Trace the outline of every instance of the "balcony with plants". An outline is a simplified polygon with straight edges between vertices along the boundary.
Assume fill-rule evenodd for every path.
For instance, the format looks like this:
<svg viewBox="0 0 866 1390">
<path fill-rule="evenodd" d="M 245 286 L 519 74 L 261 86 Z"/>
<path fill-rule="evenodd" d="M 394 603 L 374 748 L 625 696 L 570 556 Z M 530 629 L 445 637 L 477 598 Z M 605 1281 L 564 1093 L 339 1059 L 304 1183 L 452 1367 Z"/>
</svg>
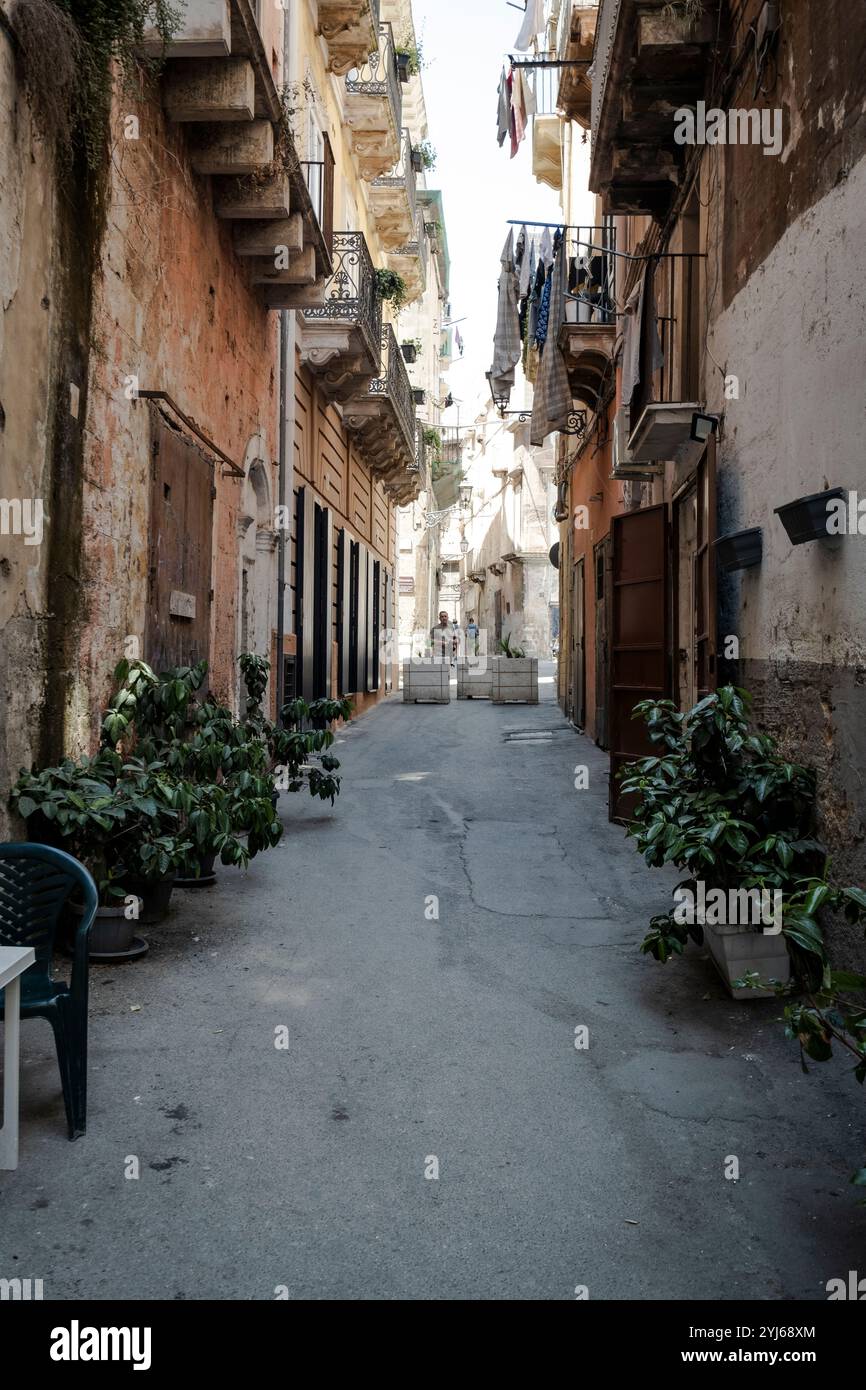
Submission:
<svg viewBox="0 0 866 1390">
<path fill-rule="evenodd" d="M 342 76 L 351 69 L 366 62 L 371 52 L 376 48 L 379 29 L 380 0 L 318 0 L 318 32 L 327 43 L 330 71 Z"/>
<path fill-rule="evenodd" d="M 314 205 L 298 156 L 292 131 L 288 96 L 277 89 L 250 0 L 189 0 L 166 48 L 156 29 L 145 29 L 143 51 L 166 59 L 161 78 L 163 105 L 168 121 L 187 127 L 187 153 L 193 171 L 212 178 L 215 216 L 234 225 L 234 247 L 268 308 L 293 309 L 320 303 L 333 266 L 327 234 L 328 207 Z"/>
<path fill-rule="evenodd" d="M 597 17 L 592 80 L 590 190 L 603 195 L 607 212 L 647 214 L 661 220 L 670 208 L 683 177 L 686 147 L 676 144 L 674 112 L 683 106 L 694 106 L 703 94 L 718 27 L 719 0 L 601 0 Z"/>
<path fill-rule="evenodd" d="M 403 356 L 392 325 L 384 324 L 381 339 L 381 371 L 369 383 L 366 390 L 355 395 L 344 410 L 344 423 L 357 442 L 373 473 L 380 477 L 393 500 L 402 506 L 416 496 L 420 488 L 417 460 L 416 418 L 411 385 Z"/>
<path fill-rule="evenodd" d="M 364 63 L 349 71 L 345 79 L 345 117 L 359 171 L 364 179 L 371 181 L 389 174 L 401 158 L 403 132 L 402 115 L 402 89 L 397 69 L 392 27 L 388 22 L 379 25 L 379 46 L 371 51 Z"/>
<path fill-rule="evenodd" d="M 383 299 L 378 278 L 364 235 L 359 232 L 336 231 L 333 235 L 333 272 L 325 288 L 324 302 L 302 312 L 299 318 L 299 341 L 302 363 L 317 374 L 323 394 L 332 401 L 344 402 L 366 390 L 368 383 L 380 373 Z"/>
</svg>

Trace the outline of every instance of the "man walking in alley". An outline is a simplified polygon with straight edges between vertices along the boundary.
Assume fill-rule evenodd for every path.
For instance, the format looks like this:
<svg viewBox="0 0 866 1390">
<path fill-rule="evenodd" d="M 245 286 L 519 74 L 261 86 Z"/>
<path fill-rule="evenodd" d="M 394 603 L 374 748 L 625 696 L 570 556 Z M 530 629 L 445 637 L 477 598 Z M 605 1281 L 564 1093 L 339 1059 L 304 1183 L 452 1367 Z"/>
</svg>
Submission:
<svg viewBox="0 0 866 1390">
<path fill-rule="evenodd" d="M 439 614 L 438 624 L 431 629 L 431 640 L 433 660 L 439 662 L 447 661 L 452 665 L 452 632 L 447 611 L 442 610 Z"/>
</svg>

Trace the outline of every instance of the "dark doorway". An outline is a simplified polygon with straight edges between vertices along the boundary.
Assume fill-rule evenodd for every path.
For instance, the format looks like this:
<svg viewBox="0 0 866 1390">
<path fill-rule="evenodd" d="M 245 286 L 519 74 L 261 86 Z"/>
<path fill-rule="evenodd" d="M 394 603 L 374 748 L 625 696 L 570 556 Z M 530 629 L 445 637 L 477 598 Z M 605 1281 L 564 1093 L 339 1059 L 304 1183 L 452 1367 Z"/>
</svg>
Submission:
<svg viewBox="0 0 866 1390">
<path fill-rule="evenodd" d="M 585 642 L 585 571 L 584 558 L 580 557 L 573 566 L 572 593 L 572 722 L 581 729 L 585 727 L 586 719 Z"/>
<path fill-rule="evenodd" d="M 642 721 L 631 718 L 634 705 L 647 698 L 662 698 L 668 694 L 668 634 L 666 616 L 667 591 L 666 576 L 667 535 L 666 506 L 662 504 L 613 517 L 611 530 L 613 595 L 612 604 L 610 710 L 610 767 L 609 812 L 611 820 L 627 820 L 629 806 L 618 790 L 619 775 L 626 763 L 652 752 Z"/>
</svg>

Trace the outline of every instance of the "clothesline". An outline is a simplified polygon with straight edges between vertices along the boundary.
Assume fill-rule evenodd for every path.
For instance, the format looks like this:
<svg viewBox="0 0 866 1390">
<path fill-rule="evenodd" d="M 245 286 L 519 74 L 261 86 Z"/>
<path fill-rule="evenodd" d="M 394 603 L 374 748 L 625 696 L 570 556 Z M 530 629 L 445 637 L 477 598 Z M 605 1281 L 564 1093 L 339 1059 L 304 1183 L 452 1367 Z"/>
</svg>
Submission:
<svg viewBox="0 0 866 1390">
<path fill-rule="evenodd" d="M 706 258 L 707 253 L 687 252 L 680 253 L 656 252 L 637 254 L 616 250 L 608 246 L 602 246 L 587 242 L 582 242 L 588 249 L 634 261 L 650 260 L 666 258 L 686 258 L 693 257 Z M 564 232 L 582 230 L 585 224 L 564 224 L 560 222 L 551 222 L 531 221 L 523 219 L 507 219 L 507 225 L 511 226 L 545 228 L 551 231 L 558 230 Z"/>
</svg>

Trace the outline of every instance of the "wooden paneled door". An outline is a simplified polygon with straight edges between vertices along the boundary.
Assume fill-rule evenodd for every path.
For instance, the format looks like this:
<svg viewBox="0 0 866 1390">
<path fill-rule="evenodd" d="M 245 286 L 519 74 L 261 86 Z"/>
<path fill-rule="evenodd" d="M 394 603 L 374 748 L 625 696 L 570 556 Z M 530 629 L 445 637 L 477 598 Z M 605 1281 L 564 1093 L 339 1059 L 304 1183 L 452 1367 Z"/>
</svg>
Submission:
<svg viewBox="0 0 866 1390">
<path fill-rule="evenodd" d="M 634 705 L 647 698 L 664 698 L 669 692 L 669 663 L 667 559 L 668 533 L 666 504 L 662 504 L 613 517 L 611 529 L 612 555 L 612 615 L 610 681 L 610 760 L 609 815 L 612 820 L 628 819 L 629 804 L 619 791 L 619 775 L 628 762 L 652 752 L 643 721 L 631 719 Z"/>
<path fill-rule="evenodd" d="M 585 631 L 585 570 L 584 557 L 580 557 L 573 565 L 572 584 L 572 690 L 571 709 L 572 721 L 577 727 L 584 729 L 586 720 Z"/>
<path fill-rule="evenodd" d="M 594 735 L 597 745 L 606 751 L 609 747 L 609 667 L 610 661 L 609 638 L 611 626 L 612 576 L 611 567 L 611 542 L 609 534 L 594 547 L 595 593 L 595 716 Z"/>
<path fill-rule="evenodd" d="M 145 659 L 158 671 L 209 659 L 210 643 L 211 574 L 214 488 L 213 464 L 189 438 L 169 425 L 155 408 L 151 411 L 153 436 L 151 471 L 149 575 L 145 638 Z"/>
</svg>

